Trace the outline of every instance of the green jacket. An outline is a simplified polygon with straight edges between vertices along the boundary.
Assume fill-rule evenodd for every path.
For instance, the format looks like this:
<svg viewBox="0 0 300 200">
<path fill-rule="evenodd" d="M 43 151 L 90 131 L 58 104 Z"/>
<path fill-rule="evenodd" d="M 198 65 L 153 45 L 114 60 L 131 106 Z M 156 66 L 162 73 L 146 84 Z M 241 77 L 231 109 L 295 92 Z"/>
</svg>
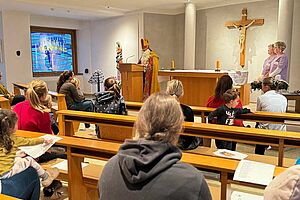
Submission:
<svg viewBox="0 0 300 200">
<path fill-rule="evenodd" d="M 15 156 L 16 158 L 16 153 L 18 149 L 18 147 L 23 146 L 30 146 L 34 145 L 41 144 L 45 141 L 44 140 L 43 138 L 27 138 L 19 137 L 14 135 L 13 134 L 12 139 L 14 142 L 13 146 L 10 152 L 8 153 L 6 149 L 4 148 L 2 144 L 0 144 L 0 175 L 1 175 L 11 170 L 14 164 Z"/>
</svg>

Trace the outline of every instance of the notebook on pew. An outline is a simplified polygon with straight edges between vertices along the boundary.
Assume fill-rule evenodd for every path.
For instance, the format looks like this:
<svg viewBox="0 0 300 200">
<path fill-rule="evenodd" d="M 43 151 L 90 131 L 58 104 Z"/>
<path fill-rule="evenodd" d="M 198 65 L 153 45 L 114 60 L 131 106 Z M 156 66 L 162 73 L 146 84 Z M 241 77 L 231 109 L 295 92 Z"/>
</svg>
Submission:
<svg viewBox="0 0 300 200">
<path fill-rule="evenodd" d="M 234 180 L 252 183 L 262 185 L 267 185 L 272 181 L 274 173 L 275 167 L 275 165 L 267 164 L 264 163 L 247 160 L 241 160 L 238 165 L 238 166 L 235 171 L 233 179 Z"/>
<path fill-rule="evenodd" d="M 264 199 L 263 196 L 256 195 L 242 192 L 237 191 L 233 191 L 231 195 L 231 200 L 262 200 Z"/>
<path fill-rule="evenodd" d="M 52 168 L 56 167 L 57 168 L 60 170 L 68 171 L 68 164 L 67 160 L 64 160 L 52 166 Z M 81 165 L 82 168 L 86 167 L 87 165 L 88 167 L 88 163 L 86 163 L 82 162 Z"/>
</svg>

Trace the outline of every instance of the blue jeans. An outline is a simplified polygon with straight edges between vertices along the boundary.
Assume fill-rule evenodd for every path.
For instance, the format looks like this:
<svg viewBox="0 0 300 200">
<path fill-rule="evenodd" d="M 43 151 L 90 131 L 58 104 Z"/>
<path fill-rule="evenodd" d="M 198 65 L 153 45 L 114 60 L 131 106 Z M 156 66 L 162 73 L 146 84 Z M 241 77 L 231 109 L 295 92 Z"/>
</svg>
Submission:
<svg viewBox="0 0 300 200">
<path fill-rule="evenodd" d="M 93 112 L 94 110 L 94 105 L 92 101 L 90 100 L 83 100 L 85 101 L 80 101 L 82 102 L 72 104 L 69 109 L 74 110 L 85 111 L 89 112 Z"/>
<path fill-rule="evenodd" d="M 20 173 L 15 175 L 10 178 L 6 179 L 1 179 L 2 188 L 2 192 L 0 193 L 4 194 L 18 198 L 28 200 L 39 200 L 40 196 L 40 180 L 37 173 L 35 169 L 31 167 L 28 168 Z"/>
</svg>

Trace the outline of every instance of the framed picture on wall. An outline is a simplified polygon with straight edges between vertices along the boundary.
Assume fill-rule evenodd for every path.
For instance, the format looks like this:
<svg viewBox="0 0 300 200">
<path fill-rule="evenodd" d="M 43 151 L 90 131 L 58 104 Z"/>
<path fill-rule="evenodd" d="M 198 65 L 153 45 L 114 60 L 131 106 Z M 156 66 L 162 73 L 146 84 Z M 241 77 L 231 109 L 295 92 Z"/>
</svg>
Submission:
<svg viewBox="0 0 300 200">
<path fill-rule="evenodd" d="M 67 29 L 63 29 L 43 27 L 37 27 L 31 26 L 31 43 L 32 65 L 33 77 L 46 76 L 57 76 L 62 72 L 66 70 L 72 70 L 76 75 L 78 70 L 77 71 L 76 38 L 76 30 Z"/>
</svg>

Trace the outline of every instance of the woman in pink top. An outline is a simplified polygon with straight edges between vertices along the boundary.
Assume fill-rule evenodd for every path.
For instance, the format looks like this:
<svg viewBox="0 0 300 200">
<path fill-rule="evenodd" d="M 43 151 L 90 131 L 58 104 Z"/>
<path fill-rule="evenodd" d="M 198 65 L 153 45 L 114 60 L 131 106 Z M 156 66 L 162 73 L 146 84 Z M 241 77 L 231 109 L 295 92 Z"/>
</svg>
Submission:
<svg viewBox="0 0 300 200">
<path fill-rule="evenodd" d="M 28 89 L 26 93 L 27 100 L 18 104 L 14 107 L 14 111 L 17 113 L 19 119 L 18 122 L 18 129 L 21 130 L 31 131 L 45 133 L 52 134 L 51 121 L 49 111 L 41 102 L 45 101 L 48 93 L 48 89 L 46 83 L 41 80 L 33 80 L 30 84 Z"/>
<path fill-rule="evenodd" d="M 267 78 L 269 75 L 271 65 L 272 61 L 276 58 L 276 55 L 274 51 L 274 44 L 270 44 L 269 46 L 268 44 L 268 51 L 269 57 L 265 59 L 263 66 L 262 72 L 261 76 L 263 77 L 261 78 Z"/>
</svg>

